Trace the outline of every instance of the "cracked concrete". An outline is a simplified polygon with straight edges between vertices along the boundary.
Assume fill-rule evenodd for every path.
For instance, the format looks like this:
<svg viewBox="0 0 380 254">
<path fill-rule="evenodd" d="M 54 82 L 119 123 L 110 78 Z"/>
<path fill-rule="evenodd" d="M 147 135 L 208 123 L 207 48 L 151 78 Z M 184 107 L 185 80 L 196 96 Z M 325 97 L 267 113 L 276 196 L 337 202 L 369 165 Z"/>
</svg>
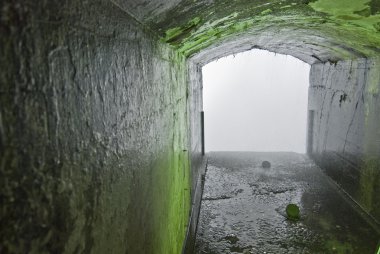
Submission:
<svg viewBox="0 0 380 254">
<path fill-rule="evenodd" d="M 301 253 L 349 253 L 374 254 L 380 235 L 360 215 L 348 202 L 340 191 L 307 156 L 293 153 L 222 152 L 211 152 L 209 156 L 203 197 L 220 197 L 215 199 L 203 198 L 198 228 L 195 254 L 250 253 L 294 254 Z M 286 206 L 291 203 L 297 204 L 300 208 L 300 219 L 296 221 L 287 219 Z M 263 159 L 271 162 L 272 168 L 266 169 L 261 166 Z"/>
</svg>

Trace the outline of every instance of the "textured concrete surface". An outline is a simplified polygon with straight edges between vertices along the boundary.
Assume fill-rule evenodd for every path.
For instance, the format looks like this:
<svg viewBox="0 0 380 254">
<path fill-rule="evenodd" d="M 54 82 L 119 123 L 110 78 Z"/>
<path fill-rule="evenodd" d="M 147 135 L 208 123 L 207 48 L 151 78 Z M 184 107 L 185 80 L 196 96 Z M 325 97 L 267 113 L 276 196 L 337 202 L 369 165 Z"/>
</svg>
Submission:
<svg viewBox="0 0 380 254">
<path fill-rule="evenodd" d="M 331 177 L 363 207 L 380 224 L 380 176 L 380 100 L 379 96 L 380 86 L 380 58 L 375 59 L 359 59 L 351 61 L 342 61 L 336 64 L 317 64 L 312 66 L 310 77 L 309 100 L 309 110 L 313 112 L 309 120 L 309 130 L 311 134 L 310 144 L 313 157 L 324 170 Z"/>
<path fill-rule="evenodd" d="M 191 176 L 192 182 L 191 187 L 192 201 L 191 216 L 189 224 L 185 246 L 185 253 L 192 253 L 194 246 L 195 236 L 201 202 L 201 196 L 203 185 L 203 178 L 206 167 L 206 161 L 202 153 L 201 117 L 201 112 L 203 108 L 203 103 L 202 98 L 203 94 L 202 83 L 202 74 L 200 66 L 191 62 L 188 62 L 188 69 L 189 81 L 188 85 L 189 101 L 189 132 L 191 148 Z"/>
<path fill-rule="evenodd" d="M 160 41 L 132 18 L 109 1 L 6 1 L 1 1 L 0 46 L 0 210 L 0 253 L 180 253 L 184 242 L 191 204 L 190 155 L 195 159 L 199 153 L 191 150 L 188 111 L 190 107 L 187 85 L 188 71 L 184 57 Z M 194 123 L 192 128 L 196 130 L 200 126 Z"/>
<path fill-rule="evenodd" d="M 293 153 L 214 152 L 209 154 L 205 186 L 202 200 L 201 213 L 198 227 L 196 243 L 196 253 L 212 254 L 231 253 L 287 253 L 291 254 L 300 253 L 349 253 L 374 254 L 380 236 L 359 214 L 347 201 L 338 189 L 307 156 Z M 290 202 L 298 205 L 300 209 L 300 218 L 297 222 L 287 219 L 285 209 Z M 267 159 L 271 164 L 271 168 L 263 168 L 261 163 Z"/>
</svg>

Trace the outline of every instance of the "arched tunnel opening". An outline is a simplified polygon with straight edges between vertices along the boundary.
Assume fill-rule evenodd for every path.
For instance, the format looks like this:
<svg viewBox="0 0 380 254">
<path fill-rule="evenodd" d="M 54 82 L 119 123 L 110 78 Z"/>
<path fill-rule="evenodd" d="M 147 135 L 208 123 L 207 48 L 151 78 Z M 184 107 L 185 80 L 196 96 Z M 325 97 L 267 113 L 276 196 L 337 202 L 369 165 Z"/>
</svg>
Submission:
<svg viewBox="0 0 380 254">
<path fill-rule="evenodd" d="M 222 245 L 224 253 L 304 253 L 374 253 L 378 250 L 380 211 L 380 95 L 380 5 L 378 0 L 258 0 L 215 1 L 203 0 L 104 0 L 82 1 L 3 0 L 0 5 L 0 202 L 0 253 L 191 253 L 194 247 L 197 228 L 218 228 L 216 224 L 205 227 L 205 217 L 200 213 L 203 185 L 205 190 L 203 200 L 211 203 L 214 196 L 204 196 L 208 193 L 207 179 L 214 172 L 221 178 L 237 178 L 226 171 L 210 171 L 223 161 L 225 169 L 252 169 L 239 177 L 244 185 L 233 193 L 237 198 L 246 193 L 254 193 L 257 201 L 267 192 L 269 199 L 261 198 L 267 209 L 250 210 L 251 220 L 259 225 L 258 230 L 242 236 L 229 232 L 215 231 L 216 245 Z M 234 157 L 225 154 L 209 160 L 202 153 L 202 66 L 222 57 L 251 49 L 262 49 L 295 57 L 311 65 L 308 109 L 308 157 L 268 157 L 245 154 Z M 283 211 L 290 201 L 300 208 L 300 220 L 289 221 Z M 264 184 L 276 170 L 289 178 L 284 186 L 281 181 L 275 182 L 276 190 Z M 321 202 L 330 198 L 326 193 L 336 193 L 342 202 Z M 305 184 L 312 185 L 306 196 L 298 192 Z M 271 161 L 272 167 L 265 172 L 261 160 Z M 293 193 L 288 200 L 275 202 L 276 197 Z M 340 217 L 348 225 L 333 224 Z M 309 231 L 307 225 L 316 224 L 317 231 Z M 242 220 L 233 226 L 245 229 Z M 357 232 L 358 238 L 350 238 L 350 232 Z M 258 244 L 243 244 L 248 238 Z M 286 237 L 295 241 L 284 241 L 276 235 Z M 217 188 L 228 191 L 230 187 L 221 185 Z M 308 174 L 322 170 L 324 174 Z M 292 176 L 288 172 L 302 172 Z M 352 211 L 350 218 L 344 211 Z M 334 237 L 324 232 L 335 232 Z M 302 163 L 304 171 L 297 170 Z M 262 175 L 249 175 L 258 171 Z M 223 203 L 215 199 L 214 205 Z M 336 191 L 323 192 L 330 188 Z M 328 213 L 332 209 L 339 213 Z"/>
<path fill-rule="evenodd" d="M 278 54 L 262 50 L 251 50 L 216 60 L 202 67 L 203 99 L 205 146 L 205 152 L 220 151 L 288 151 L 306 153 L 307 103 L 310 65 L 290 56 Z"/>
</svg>

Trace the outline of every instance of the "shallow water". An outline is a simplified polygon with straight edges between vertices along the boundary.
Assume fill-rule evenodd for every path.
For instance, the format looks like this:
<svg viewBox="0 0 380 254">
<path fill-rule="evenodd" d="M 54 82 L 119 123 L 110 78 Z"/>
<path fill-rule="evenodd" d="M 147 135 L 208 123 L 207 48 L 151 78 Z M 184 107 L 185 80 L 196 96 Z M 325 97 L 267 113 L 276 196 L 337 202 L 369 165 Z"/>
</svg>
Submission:
<svg viewBox="0 0 380 254">
<path fill-rule="evenodd" d="M 371 254 L 375 253 L 380 237 L 377 231 L 366 222 L 357 210 L 353 208 L 341 192 L 307 156 L 294 153 L 285 153 L 225 152 L 223 153 L 210 153 L 198 227 L 195 253 L 209 254 L 214 253 L 269 253 L 350 253 Z M 300 220 L 288 220 L 285 207 L 291 203 L 298 205 L 300 209 Z M 271 168 L 263 168 L 262 163 L 265 159 L 271 163 Z"/>
</svg>

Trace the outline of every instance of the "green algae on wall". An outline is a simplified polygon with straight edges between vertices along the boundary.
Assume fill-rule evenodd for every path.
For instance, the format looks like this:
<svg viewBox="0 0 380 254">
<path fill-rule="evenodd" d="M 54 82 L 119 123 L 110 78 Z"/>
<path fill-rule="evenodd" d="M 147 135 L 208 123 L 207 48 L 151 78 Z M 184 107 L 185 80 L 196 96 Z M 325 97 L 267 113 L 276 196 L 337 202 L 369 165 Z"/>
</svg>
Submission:
<svg viewBox="0 0 380 254">
<path fill-rule="evenodd" d="M 169 43 L 173 43 L 188 35 L 191 31 L 195 29 L 197 25 L 201 22 L 201 18 L 197 17 L 196 17 L 191 20 L 183 27 L 178 27 L 172 28 L 166 31 L 164 41 Z"/>
<path fill-rule="evenodd" d="M 169 154 L 159 159 L 157 163 L 157 172 L 153 173 L 154 180 L 158 186 L 152 193 L 152 210 L 157 216 L 154 222 L 154 230 L 156 233 L 152 243 L 152 253 L 181 253 L 186 233 L 190 207 L 190 199 L 189 158 L 187 152 L 178 151 L 174 154 Z"/>
<path fill-rule="evenodd" d="M 167 45 L 158 41 L 154 35 L 148 33 L 132 18 L 108 1 L 69 1 L 63 7 L 60 1 L 11 1 L 5 0 L 3 14 L 12 18 L 0 23 L 0 43 L 8 46 L 0 49 L 1 68 L 0 117 L 0 196 L 2 203 L 0 214 L 2 225 L 0 229 L 0 253 L 124 253 L 175 254 L 180 253 L 183 246 L 190 209 L 190 173 L 188 149 L 189 145 L 188 135 L 187 66 L 185 58 Z"/>
<path fill-rule="evenodd" d="M 346 23 L 359 26 L 364 28 L 370 31 L 376 32 L 380 32 L 380 14 L 377 9 L 373 16 L 369 3 L 372 1 L 368 0 L 336 0 L 332 1 L 328 0 L 319 0 L 308 4 L 317 11 L 326 13 L 332 16 L 333 19 L 345 21 Z"/>
<path fill-rule="evenodd" d="M 339 16 L 344 15 L 353 14 L 356 12 L 361 12 L 364 10 L 369 9 L 369 5 L 367 4 L 371 1 L 369 0 L 337 0 L 333 1 L 327 0 L 320 0 L 313 2 L 309 3 L 310 7 L 311 5 L 315 10 L 328 13 L 335 16 Z"/>
<path fill-rule="evenodd" d="M 215 21 L 204 24 L 195 32 L 190 36 L 184 38 L 181 42 L 178 47 L 178 51 L 188 57 L 195 53 L 200 51 L 205 48 L 220 41 L 225 38 L 231 35 L 239 33 L 249 29 L 255 23 L 255 19 L 250 19 L 242 21 L 235 22 L 234 19 L 239 15 L 236 13 L 234 13 L 220 20 Z"/>
<path fill-rule="evenodd" d="M 378 10 L 378 6 L 371 1 L 363 0 L 356 1 L 352 0 L 348 1 L 343 0 L 333 1 L 326 0 L 312 1 L 268 1 L 264 3 L 249 2 L 242 0 L 227 3 L 223 1 L 211 4 L 201 1 L 194 5 L 192 1 L 181 1 L 181 5 L 167 14 L 168 18 L 160 23 L 152 23 L 152 27 L 157 27 L 162 35 L 164 41 L 170 44 L 187 57 L 191 56 L 215 45 L 220 45 L 227 40 L 234 40 L 238 41 L 241 36 L 247 38 L 251 36 L 253 41 L 256 39 L 262 43 L 257 45 L 252 42 L 252 46 L 262 47 L 270 50 L 274 41 L 278 48 L 296 38 L 303 42 L 306 49 L 310 46 L 330 53 L 330 58 L 322 57 L 323 61 L 332 60 L 351 59 L 361 57 L 371 57 L 378 54 L 380 42 L 380 14 Z M 275 35 L 284 30 L 283 39 L 277 39 Z M 266 30 L 273 33 L 270 40 L 266 38 Z M 261 36 L 268 40 L 269 46 L 267 47 Z M 173 20 L 179 21 L 179 27 Z M 316 41 L 315 37 L 324 38 Z"/>
<path fill-rule="evenodd" d="M 186 232 L 190 213 L 191 196 L 190 195 L 191 184 L 190 173 L 190 158 L 188 148 L 188 136 L 187 132 L 188 128 L 187 121 L 186 107 L 186 101 L 182 98 L 177 101 L 176 109 L 173 113 L 174 119 L 172 130 L 173 134 L 171 142 L 167 148 L 168 153 L 163 153 L 155 163 L 153 175 L 153 181 L 157 188 L 152 190 L 152 211 L 157 217 L 154 223 L 155 236 L 152 243 L 153 249 L 153 253 L 181 253 L 185 239 Z M 176 89 L 182 90 L 183 86 Z M 173 91 L 177 90 L 173 87 Z"/>
</svg>

